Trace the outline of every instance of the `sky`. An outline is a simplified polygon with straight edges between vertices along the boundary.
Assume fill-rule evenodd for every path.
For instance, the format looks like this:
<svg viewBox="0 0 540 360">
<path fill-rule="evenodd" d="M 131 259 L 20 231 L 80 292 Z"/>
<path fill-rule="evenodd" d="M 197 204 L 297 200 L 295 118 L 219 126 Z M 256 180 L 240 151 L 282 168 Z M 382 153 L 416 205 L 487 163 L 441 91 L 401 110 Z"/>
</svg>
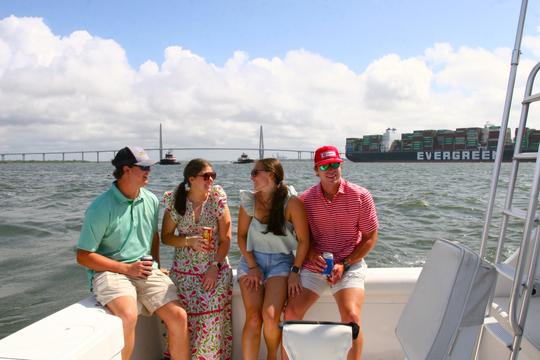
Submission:
<svg viewBox="0 0 540 360">
<path fill-rule="evenodd" d="M 320 145 L 333 144 L 344 150 L 346 138 L 383 133 L 389 126 L 402 133 L 420 129 L 451 129 L 500 123 L 520 6 L 517 0 L 434 1 L 406 0 L 303 0 L 157 1 L 1 0 L 0 5 L 0 153 L 119 149 L 128 143 L 155 149 L 159 140 L 159 123 L 164 125 L 164 147 L 258 147 L 259 125 L 264 126 L 266 148 L 313 150 Z M 529 71 L 540 58 L 540 4 L 529 4 L 510 125 L 517 124 L 524 84 Z M 530 127 L 539 126 L 533 110 Z M 240 154 L 232 152 L 220 155 L 232 159 Z"/>
</svg>

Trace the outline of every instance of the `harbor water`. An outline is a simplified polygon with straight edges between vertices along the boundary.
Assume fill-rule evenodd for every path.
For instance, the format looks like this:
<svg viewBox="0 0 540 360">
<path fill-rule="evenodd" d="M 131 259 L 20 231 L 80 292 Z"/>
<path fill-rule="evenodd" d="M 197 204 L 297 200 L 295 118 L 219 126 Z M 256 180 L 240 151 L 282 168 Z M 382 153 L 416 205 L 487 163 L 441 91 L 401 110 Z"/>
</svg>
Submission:
<svg viewBox="0 0 540 360">
<path fill-rule="evenodd" d="M 75 249 L 85 209 L 95 197 L 107 189 L 113 180 L 111 165 L 106 163 L 18 162 L 0 163 L 0 331 L 0 339 L 88 295 L 85 272 L 75 261 Z M 459 240 L 477 251 L 480 242 L 493 165 L 489 163 L 361 163 L 345 162 L 343 172 L 345 178 L 370 190 L 376 202 L 380 224 L 378 245 L 366 259 L 370 267 L 421 266 L 435 239 Z M 233 220 L 233 240 L 229 258 L 234 267 L 239 261 L 239 252 L 236 243 L 236 220 L 239 204 L 239 189 L 251 189 L 249 174 L 252 165 L 217 162 L 213 166 L 218 175 L 216 183 L 223 186 L 227 194 Z M 319 181 L 313 172 L 312 161 L 284 161 L 287 182 L 293 185 L 299 193 Z M 157 166 L 153 168 L 148 188 L 161 198 L 164 191 L 174 188 L 181 180 L 183 166 Z M 515 203 L 526 207 L 533 164 L 522 164 Z M 502 207 L 506 183 L 502 182 L 497 199 L 491 239 L 496 239 L 500 218 L 497 214 Z M 521 235 L 520 224 L 514 221 L 510 224 L 509 243 L 504 254 L 510 254 Z M 167 267 L 172 263 L 173 249 L 162 244 L 161 251 L 162 264 Z M 511 164 L 503 164 L 501 179 L 507 179 Z"/>
</svg>

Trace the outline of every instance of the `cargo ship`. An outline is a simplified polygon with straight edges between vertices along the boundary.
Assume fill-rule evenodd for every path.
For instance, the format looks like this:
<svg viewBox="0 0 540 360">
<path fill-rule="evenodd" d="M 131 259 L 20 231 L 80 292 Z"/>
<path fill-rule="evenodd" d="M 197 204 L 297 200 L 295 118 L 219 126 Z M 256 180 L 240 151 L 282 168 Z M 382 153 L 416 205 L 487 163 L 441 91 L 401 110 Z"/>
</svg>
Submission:
<svg viewBox="0 0 540 360">
<path fill-rule="evenodd" d="M 411 133 L 403 133 L 399 139 L 395 128 L 388 128 L 383 135 L 367 135 L 362 138 L 346 138 L 346 157 L 353 162 L 489 162 L 495 160 L 499 134 L 499 127 L 487 125 L 483 127 L 459 128 L 452 130 L 416 130 Z M 527 129 L 523 138 L 521 146 L 521 152 L 537 152 L 540 139 L 540 130 L 532 129 Z M 507 128 L 504 139 L 503 161 L 512 161 L 515 143 L 512 141 L 511 130 Z"/>
</svg>

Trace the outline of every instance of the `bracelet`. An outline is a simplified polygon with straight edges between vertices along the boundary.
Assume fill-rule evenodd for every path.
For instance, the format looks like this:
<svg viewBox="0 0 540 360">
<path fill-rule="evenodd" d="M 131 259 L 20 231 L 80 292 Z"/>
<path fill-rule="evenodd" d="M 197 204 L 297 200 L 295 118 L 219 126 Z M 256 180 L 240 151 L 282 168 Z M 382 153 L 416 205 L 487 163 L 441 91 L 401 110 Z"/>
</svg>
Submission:
<svg viewBox="0 0 540 360">
<path fill-rule="evenodd" d="M 257 265 L 256 265 L 252 267 L 248 267 L 249 270 L 252 270 L 258 267 Z"/>
<path fill-rule="evenodd" d="M 189 247 L 188 241 L 188 237 L 186 235 L 185 237 L 185 247 Z"/>
</svg>

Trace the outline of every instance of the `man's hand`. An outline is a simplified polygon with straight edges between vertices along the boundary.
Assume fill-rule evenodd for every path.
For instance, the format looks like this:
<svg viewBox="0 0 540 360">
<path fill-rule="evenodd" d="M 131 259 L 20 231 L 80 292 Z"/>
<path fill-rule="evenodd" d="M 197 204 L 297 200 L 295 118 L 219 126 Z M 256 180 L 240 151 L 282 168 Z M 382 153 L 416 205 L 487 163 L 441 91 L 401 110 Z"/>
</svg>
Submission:
<svg viewBox="0 0 540 360">
<path fill-rule="evenodd" d="M 345 272 L 345 269 L 343 264 L 339 263 L 340 264 L 335 264 L 330 275 L 327 278 L 327 282 L 332 285 L 334 285 L 339 282 L 342 278 Z"/>
<path fill-rule="evenodd" d="M 128 265 L 126 275 L 137 278 L 144 279 L 145 279 L 152 274 L 152 269 L 153 261 L 136 261 L 136 262 L 129 264 Z"/>
<path fill-rule="evenodd" d="M 309 258 L 313 264 L 316 268 L 317 272 L 321 272 L 320 273 L 324 271 L 327 265 L 325 260 L 320 253 L 312 252 L 310 249 Z"/>
</svg>

